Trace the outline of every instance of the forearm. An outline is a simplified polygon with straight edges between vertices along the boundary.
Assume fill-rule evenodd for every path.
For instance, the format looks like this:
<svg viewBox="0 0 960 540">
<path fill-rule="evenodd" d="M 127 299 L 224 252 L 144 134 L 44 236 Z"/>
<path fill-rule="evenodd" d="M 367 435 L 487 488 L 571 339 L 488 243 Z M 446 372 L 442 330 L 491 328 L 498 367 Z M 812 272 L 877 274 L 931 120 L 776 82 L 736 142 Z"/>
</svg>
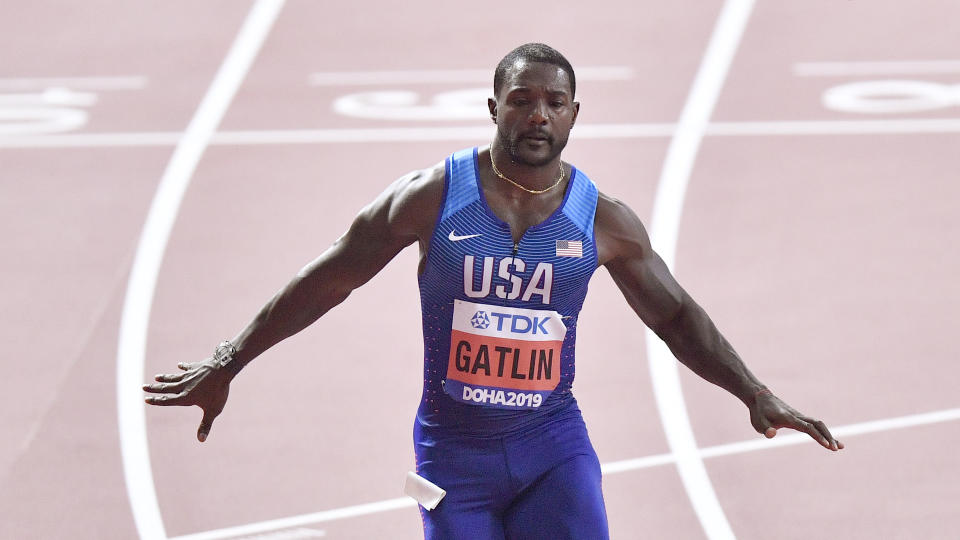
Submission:
<svg viewBox="0 0 960 540">
<path fill-rule="evenodd" d="M 350 292 L 360 284 L 348 279 L 349 274 L 336 263 L 335 256 L 337 249 L 336 245 L 326 253 L 305 267 L 271 299 L 266 303 L 248 325 L 239 332 L 231 341 L 237 351 L 230 366 L 234 375 L 259 355 L 276 344 L 308 327 L 328 311 L 346 299 Z"/>
<path fill-rule="evenodd" d="M 666 343 L 677 359 L 702 378 L 725 389 L 737 397 L 749 407 L 755 399 L 757 392 L 766 387 L 749 370 L 731 345 L 719 331 L 704 310 L 691 299 L 688 295 L 684 294 L 682 306 L 672 318 L 654 330 Z"/>
<path fill-rule="evenodd" d="M 260 310 L 257 315 L 232 341 L 237 352 L 229 366 L 234 375 L 257 356 L 274 345 L 306 328 L 332 308 L 345 300 L 352 291 L 368 281 L 405 247 L 423 238 L 435 220 L 443 190 L 444 168 L 440 166 L 430 170 L 414 172 L 396 181 L 375 200 L 360 211 L 345 234 L 319 257 L 306 266 Z"/>
</svg>

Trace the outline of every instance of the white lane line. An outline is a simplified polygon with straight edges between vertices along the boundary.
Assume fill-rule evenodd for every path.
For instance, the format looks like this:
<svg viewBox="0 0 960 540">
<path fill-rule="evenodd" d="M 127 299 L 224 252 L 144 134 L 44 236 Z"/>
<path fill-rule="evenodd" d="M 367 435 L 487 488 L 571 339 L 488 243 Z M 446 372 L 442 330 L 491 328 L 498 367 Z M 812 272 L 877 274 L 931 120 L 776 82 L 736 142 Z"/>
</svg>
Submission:
<svg viewBox="0 0 960 540">
<path fill-rule="evenodd" d="M 887 134 L 957 133 L 960 129 L 960 118 L 931 118 L 929 119 L 902 119 L 896 120 L 802 121 L 756 122 L 723 122 L 711 123 L 707 128 L 707 136 L 755 136 L 800 135 L 862 135 Z"/>
<path fill-rule="evenodd" d="M 306 538 L 326 538 L 325 531 L 315 529 L 303 528 L 291 529 L 276 532 L 263 534 L 259 534 L 252 536 L 244 536 L 238 540 L 298 540 Z"/>
<path fill-rule="evenodd" d="M 486 69 L 410 70 L 389 70 L 338 72 L 316 72 L 308 75 L 308 83 L 313 86 L 374 85 L 402 84 L 455 83 L 483 83 L 492 85 L 493 71 Z M 606 81 L 635 79 L 634 68 L 627 66 L 583 66 L 576 69 L 575 74 L 578 80 Z"/>
<path fill-rule="evenodd" d="M 420 128 L 416 127 L 404 128 L 333 129 L 311 130 L 259 131 L 235 131 L 218 133 L 215 139 L 217 144 L 229 145 L 261 144 L 267 139 L 272 144 L 326 143 L 412 142 L 447 140 L 457 140 L 472 141 L 490 138 L 495 131 L 495 126 L 481 125 L 480 126 Z"/>
<path fill-rule="evenodd" d="M 793 73 L 797 76 L 826 76 L 830 77 L 843 76 L 878 76 L 901 75 L 923 75 L 960 73 L 960 60 L 919 60 L 917 61 L 870 61 L 848 62 L 801 62 L 793 64 Z"/>
<path fill-rule="evenodd" d="M 439 141 L 471 141 L 489 137 L 494 128 L 485 126 L 462 127 L 338 129 L 268 130 L 246 130 L 220 131 L 213 136 L 210 145 L 249 145 L 408 142 Z M 960 132 L 960 119 L 936 119 L 929 119 L 823 121 L 735 122 L 715 122 L 707 125 L 704 136 L 775 136 L 955 133 Z M 20 136 L 0 136 L 0 148 L 75 148 L 98 147 L 163 147 L 176 145 L 182 136 L 180 132 L 106 132 Z M 577 139 L 637 138 L 661 138 L 673 136 L 675 124 L 639 123 L 635 124 L 593 124 L 577 125 Z"/>
<path fill-rule="evenodd" d="M 649 236 L 654 247 L 670 269 L 674 268 L 678 233 L 687 184 L 702 140 L 753 8 L 753 0 L 727 0 L 718 19 L 670 144 L 657 188 Z M 729 540 L 735 537 L 716 495 L 700 455 L 686 409 L 676 360 L 665 344 L 648 329 L 647 344 L 648 360 L 656 402 L 668 443 L 684 487 L 705 534 L 711 540 Z"/>
<path fill-rule="evenodd" d="M 7 91 L 14 91 L 44 89 L 54 87 L 65 87 L 73 89 L 96 90 L 134 90 L 146 87 L 148 79 L 143 76 L 94 76 L 90 77 L 41 77 L 19 78 L 0 78 L 0 90 Z"/>
<path fill-rule="evenodd" d="M 415 507 L 416 503 L 411 498 L 403 497 L 308 514 L 174 537 L 169 540 L 214 540 L 289 528 Z M 832 427 L 831 431 L 836 437 L 841 438 L 919 426 L 960 420 L 960 408 L 958 408 Z M 817 445 L 806 434 L 794 433 L 781 433 L 773 439 L 766 439 L 759 436 L 755 439 L 701 448 L 698 453 L 705 459 L 716 457 L 802 444 Z M 675 463 L 676 459 L 673 454 L 658 454 L 644 457 L 604 463 L 601 467 L 603 475 L 611 475 Z"/>
<path fill-rule="evenodd" d="M 960 420 L 960 408 L 932 412 L 884 419 L 835 427 L 831 427 L 831 433 L 840 440 L 853 436 Z M 728 455 L 812 442 L 807 434 L 793 433 L 779 434 L 774 438 L 769 440 L 761 438 L 754 440 L 745 441 L 714 446 L 702 449 L 701 455 L 706 458 Z"/>
<path fill-rule="evenodd" d="M 90 133 L 78 133 L 41 135 L 0 136 L 0 148 L 76 148 L 99 147 L 150 147 L 154 146 L 167 147 L 176 145 L 182 137 L 182 132 L 122 132 Z"/>
<path fill-rule="evenodd" d="M 407 508 L 415 508 L 418 504 L 411 498 L 405 497 L 351 506 L 325 511 L 239 526 L 174 537 L 169 540 L 213 540 L 257 533 L 355 517 Z"/>
<path fill-rule="evenodd" d="M 182 136 L 160 181 L 139 240 L 125 296 L 119 335 L 117 362 L 117 399 L 119 432 L 125 479 L 133 516 L 139 536 L 144 539 L 165 539 L 166 534 L 156 496 L 148 448 L 143 393 L 139 387 L 144 381 L 144 365 L 149 319 L 157 278 L 167 242 L 183 196 L 199 161 L 270 30 L 283 4 L 283 0 L 258 0 L 249 13 L 207 92 Z"/>
</svg>

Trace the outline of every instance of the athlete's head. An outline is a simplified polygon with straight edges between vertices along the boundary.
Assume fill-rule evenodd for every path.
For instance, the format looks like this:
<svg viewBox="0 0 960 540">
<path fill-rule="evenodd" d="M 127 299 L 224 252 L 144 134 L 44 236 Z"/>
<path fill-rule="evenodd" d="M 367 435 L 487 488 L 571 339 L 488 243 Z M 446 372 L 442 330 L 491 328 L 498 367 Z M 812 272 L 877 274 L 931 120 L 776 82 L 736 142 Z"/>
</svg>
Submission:
<svg viewBox="0 0 960 540">
<path fill-rule="evenodd" d="M 497 124 L 497 140 L 515 163 L 532 166 L 543 166 L 552 162 L 558 157 L 565 146 L 579 110 L 579 103 L 574 101 L 575 79 L 573 70 L 569 63 L 559 52 L 544 44 L 534 43 L 520 46 L 509 53 L 498 65 L 494 79 L 494 97 L 487 101 L 492 120 Z"/>
<path fill-rule="evenodd" d="M 571 99 L 575 98 L 576 82 L 574 70 L 568 60 L 558 51 L 543 43 L 527 43 L 516 48 L 507 54 L 499 63 L 494 74 L 494 96 L 499 98 L 501 87 L 510 71 L 518 61 L 547 63 L 559 67 L 568 75 Z"/>
</svg>

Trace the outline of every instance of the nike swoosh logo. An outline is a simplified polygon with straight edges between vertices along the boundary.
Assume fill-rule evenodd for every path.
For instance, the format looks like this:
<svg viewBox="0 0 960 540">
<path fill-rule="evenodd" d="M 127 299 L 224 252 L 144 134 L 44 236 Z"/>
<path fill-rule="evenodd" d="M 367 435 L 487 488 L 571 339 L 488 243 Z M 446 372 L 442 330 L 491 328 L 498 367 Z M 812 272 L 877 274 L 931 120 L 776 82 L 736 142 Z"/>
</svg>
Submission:
<svg viewBox="0 0 960 540">
<path fill-rule="evenodd" d="M 449 233 L 448 238 L 449 240 L 454 242 L 477 237 L 481 236 L 481 234 L 477 234 L 458 236 L 453 230 Z"/>
</svg>

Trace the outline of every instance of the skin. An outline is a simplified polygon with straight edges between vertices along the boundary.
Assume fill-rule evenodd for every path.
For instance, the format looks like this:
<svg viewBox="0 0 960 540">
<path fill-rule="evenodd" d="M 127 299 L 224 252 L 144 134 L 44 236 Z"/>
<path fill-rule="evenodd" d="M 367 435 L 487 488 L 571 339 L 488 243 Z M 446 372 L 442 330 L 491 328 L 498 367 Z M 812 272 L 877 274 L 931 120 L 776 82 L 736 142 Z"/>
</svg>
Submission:
<svg viewBox="0 0 960 540">
<path fill-rule="evenodd" d="M 402 176 L 359 213 L 346 233 L 279 291 L 232 341 L 238 352 L 232 362 L 219 370 L 211 359 L 178 365 L 181 373 L 157 375 L 153 384 L 144 385 L 149 405 L 199 406 L 204 412 L 196 437 L 202 442 L 207 438 L 213 422 L 226 405 L 230 382 L 246 364 L 275 344 L 309 326 L 379 272 L 402 248 L 417 242 L 422 272 L 434 224 L 442 204 L 444 163 Z M 634 212 L 622 202 L 600 193 L 594 226 L 600 266 L 604 265 L 634 311 L 665 342 L 679 360 L 698 375 L 730 392 L 747 406 L 753 428 L 770 438 L 782 427 L 804 432 L 831 451 L 843 448 L 821 421 L 801 414 L 773 394 L 748 369 L 705 312 L 676 281 L 661 258 L 653 251 L 645 228 Z M 516 243 L 530 226 L 541 223 L 561 205 L 571 168 L 560 157 L 580 109 L 573 99 L 567 73 L 555 65 L 518 60 L 487 104 L 498 131 L 490 147 L 479 152 L 480 182 L 493 213 L 509 224 Z M 490 164 L 491 154 L 502 174 L 530 189 L 544 189 L 556 183 L 562 166 L 566 177 L 556 188 L 541 194 L 530 194 L 496 177 Z"/>
</svg>

